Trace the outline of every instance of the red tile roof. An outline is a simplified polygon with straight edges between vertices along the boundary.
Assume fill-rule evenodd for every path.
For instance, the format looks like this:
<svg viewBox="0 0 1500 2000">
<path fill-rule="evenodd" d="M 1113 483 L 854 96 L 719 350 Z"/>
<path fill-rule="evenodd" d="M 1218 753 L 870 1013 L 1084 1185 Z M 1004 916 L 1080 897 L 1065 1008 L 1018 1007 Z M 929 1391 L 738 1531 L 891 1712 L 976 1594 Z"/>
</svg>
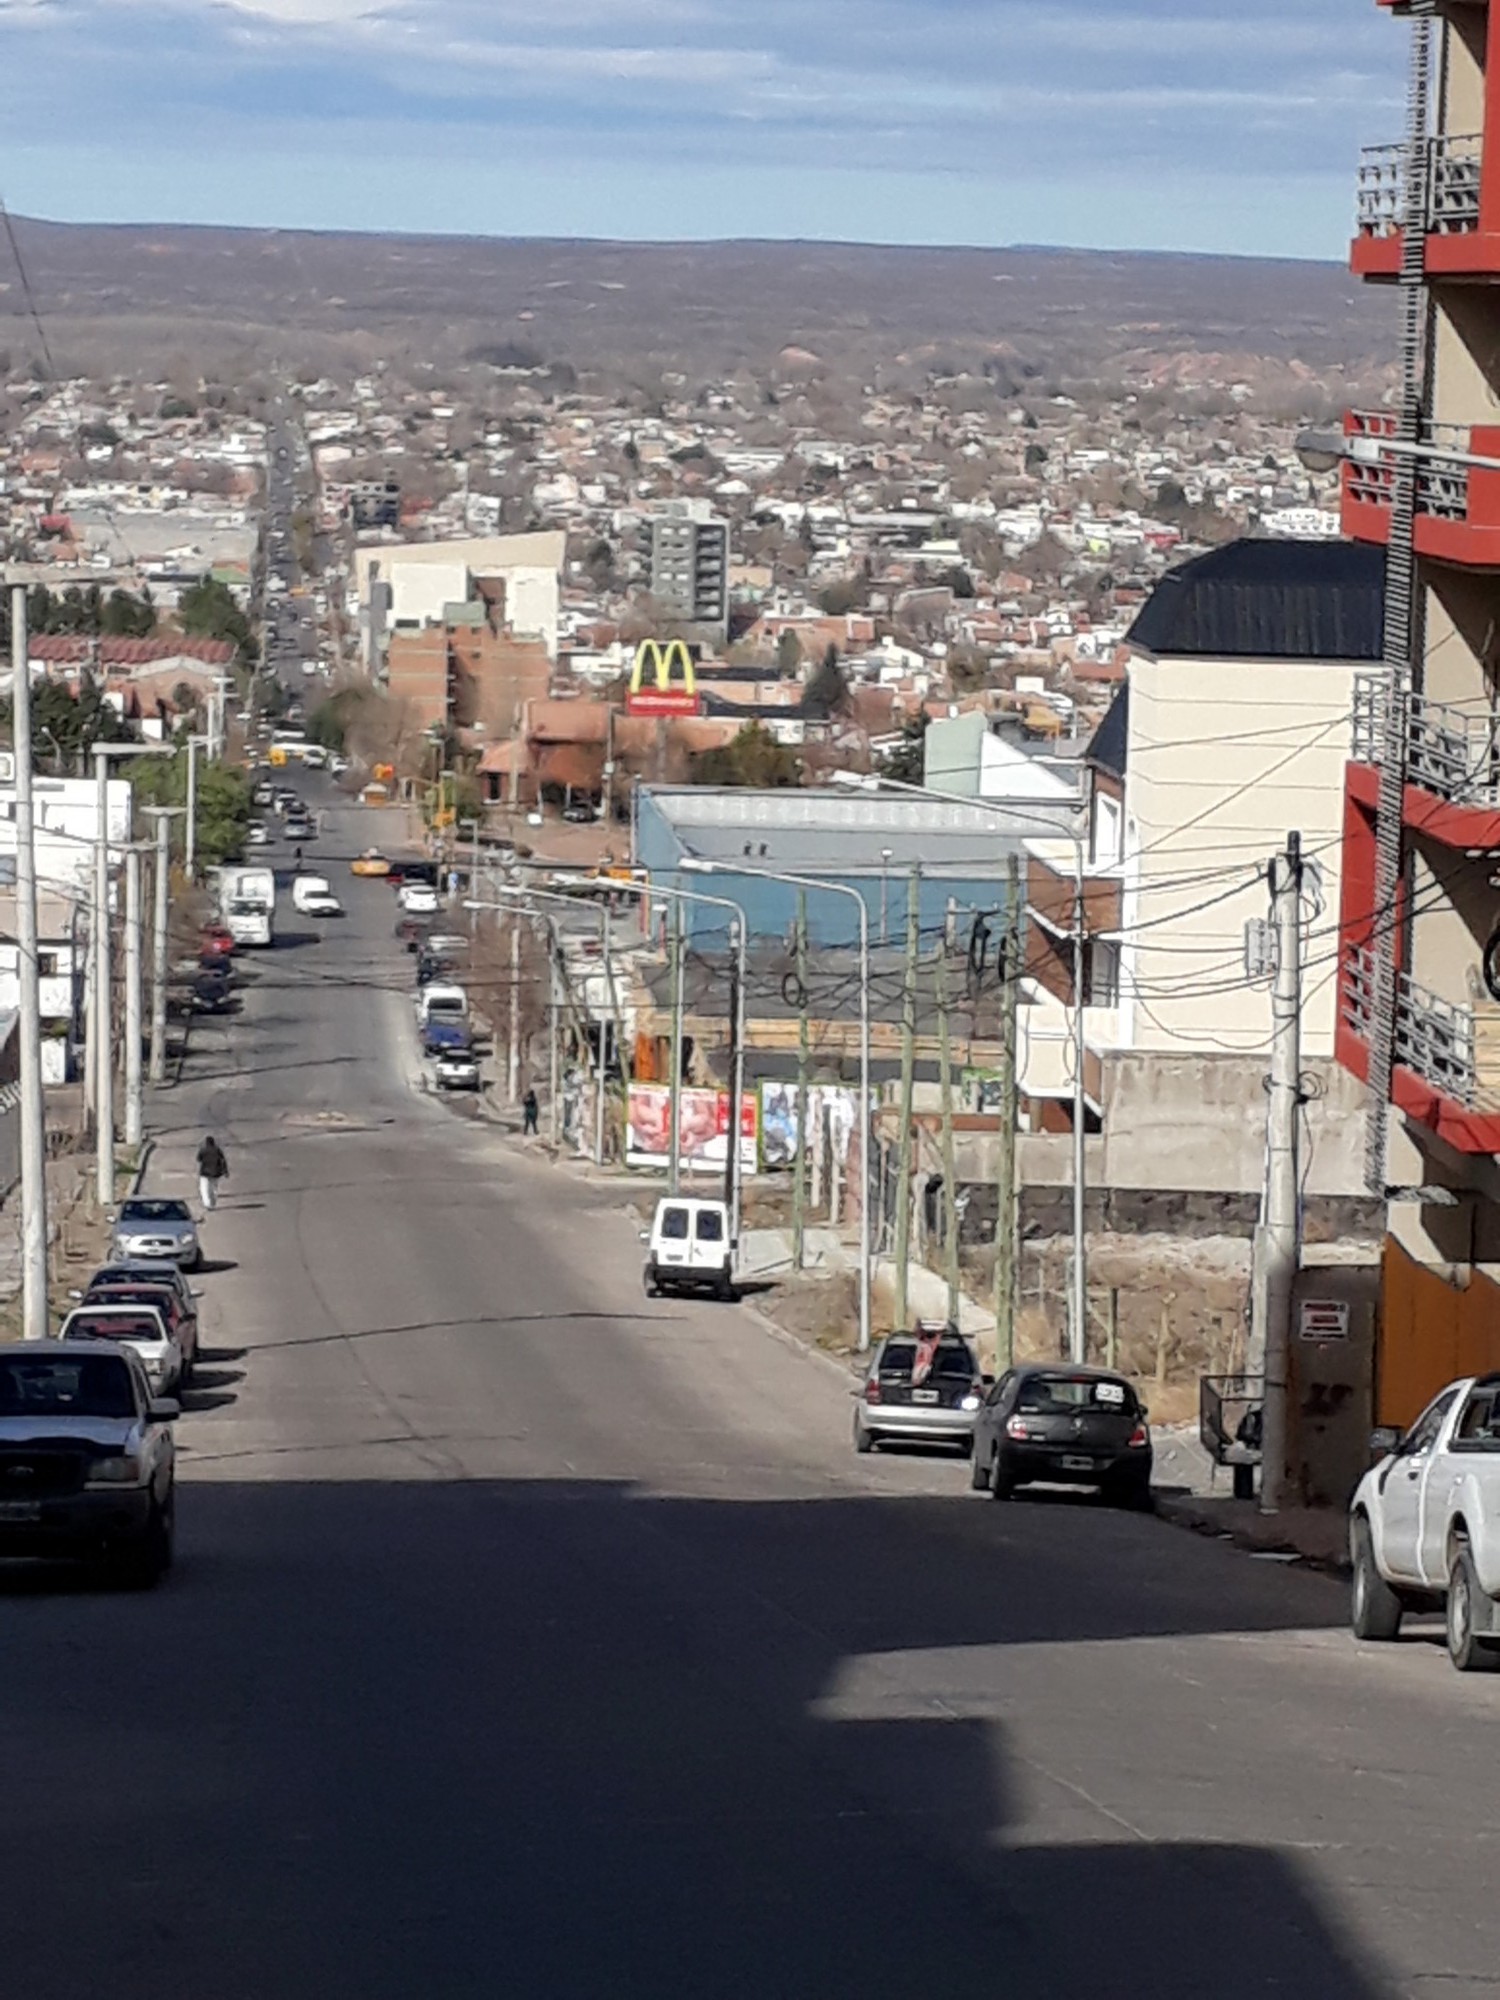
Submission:
<svg viewBox="0 0 1500 2000">
<path fill-rule="evenodd" d="M 146 638 L 104 637 L 96 641 L 80 634 L 43 634 L 30 639 L 29 650 L 33 660 L 60 665 L 88 665 L 96 659 L 105 668 L 137 667 L 171 659 L 190 658 L 210 666 L 229 666 L 236 655 L 231 642 L 177 635 Z"/>
</svg>

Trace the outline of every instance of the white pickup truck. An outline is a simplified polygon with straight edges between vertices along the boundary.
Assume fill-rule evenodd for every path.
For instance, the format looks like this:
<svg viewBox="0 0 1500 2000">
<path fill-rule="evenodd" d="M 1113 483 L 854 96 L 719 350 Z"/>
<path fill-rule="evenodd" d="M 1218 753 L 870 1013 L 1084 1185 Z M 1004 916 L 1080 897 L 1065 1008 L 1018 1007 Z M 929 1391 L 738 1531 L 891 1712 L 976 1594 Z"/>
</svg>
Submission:
<svg viewBox="0 0 1500 2000">
<path fill-rule="evenodd" d="M 1406 1433 L 1375 1432 L 1372 1442 L 1386 1453 L 1361 1481 L 1351 1500 L 1352 1624 L 1356 1638 L 1394 1640 L 1406 1611 L 1445 1608 L 1448 1651 L 1460 1671 L 1500 1670 L 1500 1375 L 1462 1378 L 1442 1390 Z"/>
</svg>

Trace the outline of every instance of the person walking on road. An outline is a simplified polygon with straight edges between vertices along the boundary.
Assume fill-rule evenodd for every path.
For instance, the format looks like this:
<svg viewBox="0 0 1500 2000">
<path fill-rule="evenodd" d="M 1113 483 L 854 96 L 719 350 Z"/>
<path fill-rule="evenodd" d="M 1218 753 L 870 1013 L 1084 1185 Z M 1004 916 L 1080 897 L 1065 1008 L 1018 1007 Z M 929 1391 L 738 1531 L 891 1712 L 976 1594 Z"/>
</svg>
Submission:
<svg viewBox="0 0 1500 2000">
<path fill-rule="evenodd" d="M 538 1134 L 539 1104 L 535 1088 L 529 1086 L 523 1099 L 523 1136 L 533 1136 Z"/>
<path fill-rule="evenodd" d="M 217 1208 L 217 1184 L 228 1177 L 229 1167 L 224 1152 L 212 1135 L 207 1135 L 198 1149 L 197 1163 L 201 1204 L 206 1212 Z"/>
</svg>

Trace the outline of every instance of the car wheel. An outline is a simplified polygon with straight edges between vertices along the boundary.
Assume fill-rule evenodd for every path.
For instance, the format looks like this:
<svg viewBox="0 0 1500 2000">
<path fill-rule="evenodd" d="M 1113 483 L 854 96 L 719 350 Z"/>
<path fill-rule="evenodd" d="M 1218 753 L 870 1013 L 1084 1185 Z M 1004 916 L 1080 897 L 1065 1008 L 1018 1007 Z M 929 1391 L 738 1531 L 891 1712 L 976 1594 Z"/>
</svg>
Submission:
<svg viewBox="0 0 1500 2000">
<path fill-rule="evenodd" d="M 204 1257 L 200 1246 L 195 1252 L 187 1268 L 194 1273 L 202 1272 L 204 1263 Z"/>
<path fill-rule="evenodd" d="M 714 1288 L 716 1297 L 723 1303 L 736 1303 L 738 1295 L 733 1279 L 726 1274 L 717 1280 Z"/>
<path fill-rule="evenodd" d="M 996 1501 L 1007 1501 L 1012 1497 L 1014 1490 L 1014 1480 L 1005 1474 L 1002 1469 L 1000 1454 L 998 1450 L 994 1454 L 990 1467 L 989 1486 L 990 1497 Z"/>
<path fill-rule="evenodd" d="M 1134 1478 L 1111 1489 L 1106 1489 L 1106 1496 L 1114 1506 L 1127 1510 L 1148 1513 L 1154 1511 L 1154 1497 L 1148 1480 Z"/>
<path fill-rule="evenodd" d="M 652 1265 L 647 1264 L 643 1272 L 643 1283 L 645 1295 L 648 1299 L 658 1298 L 662 1295 L 661 1289 L 656 1280 Z"/>
<path fill-rule="evenodd" d="M 1485 1595 L 1478 1581 L 1467 1542 L 1459 1542 L 1452 1553 L 1446 1608 L 1446 1634 L 1449 1656 L 1455 1668 L 1463 1672 L 1500 1670 L 1500 1647 L 1493 1640 L 1476 1634 L 1477 1614 L 1485 1601 Z"/>
<path fill-rule="evenodd" d="M 173 1557 L 173 1509 L 170 1501 L 163 1507 L 154 1507 L 146 1528 L 139 1537 L 119 1554 L 113 1567 L 116 1579 L 123 1588 L 131 1590 L 153 1589 L 171 1566 Z"/>
<path fill-rule="evenodd" d="M 1352 1569 L 1351 1602 L 1351 1630 L 1358 1640 L 1389 1642 L 1397 1638 L 1402 1621 L 1403 1607 L 1395 1592 L 1380 1574 L 1374 1556 L 1372 1535 L 1367 1517 L 1359 1514 L 1352 1524 L 1350 1540 Z"/>
<path fill-rule="evenodd" d="M 971 1445 L 971 1459 L 970 1482 L 971 1490 L 982 1491 L 988 1488 L 991 1475 L 991 1465 L 983 1458 L 978 1450 Z"/>
<path fill-rule="evenodd" d="M 856 1452 L 861 1455 L 867 1455 L 874 1450 L 876 1442 L 875 1434 L 864 1425 L 856 1414 L 853 1426 L 853 1441 Z"/>
</svg>

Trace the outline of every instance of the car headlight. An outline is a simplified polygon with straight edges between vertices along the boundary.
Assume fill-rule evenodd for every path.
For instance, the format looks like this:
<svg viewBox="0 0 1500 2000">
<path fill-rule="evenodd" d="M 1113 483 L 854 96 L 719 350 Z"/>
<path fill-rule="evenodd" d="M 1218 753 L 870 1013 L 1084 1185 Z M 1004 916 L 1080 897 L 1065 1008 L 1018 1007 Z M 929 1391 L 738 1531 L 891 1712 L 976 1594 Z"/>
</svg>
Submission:
<svg viewBox="0 0 1500 2000">
<path fill-rule="evenodd" d="M 127 1454 L 118 1457 L 97 1459 L 92 1466 L 87 1480 L 90 1485 L 106 1484 L 134 1485 L 140 1482 L 140 1462 L 135 1456 Z"/>
<path fill-rule="evenodd" d="M 981 1399 L 979 1395 L 974 1393 L 969 1393 L 962 1398 L 959 1407 L 965 1411 L 977 1411 L 981 1405 Z"/>
</svg>

